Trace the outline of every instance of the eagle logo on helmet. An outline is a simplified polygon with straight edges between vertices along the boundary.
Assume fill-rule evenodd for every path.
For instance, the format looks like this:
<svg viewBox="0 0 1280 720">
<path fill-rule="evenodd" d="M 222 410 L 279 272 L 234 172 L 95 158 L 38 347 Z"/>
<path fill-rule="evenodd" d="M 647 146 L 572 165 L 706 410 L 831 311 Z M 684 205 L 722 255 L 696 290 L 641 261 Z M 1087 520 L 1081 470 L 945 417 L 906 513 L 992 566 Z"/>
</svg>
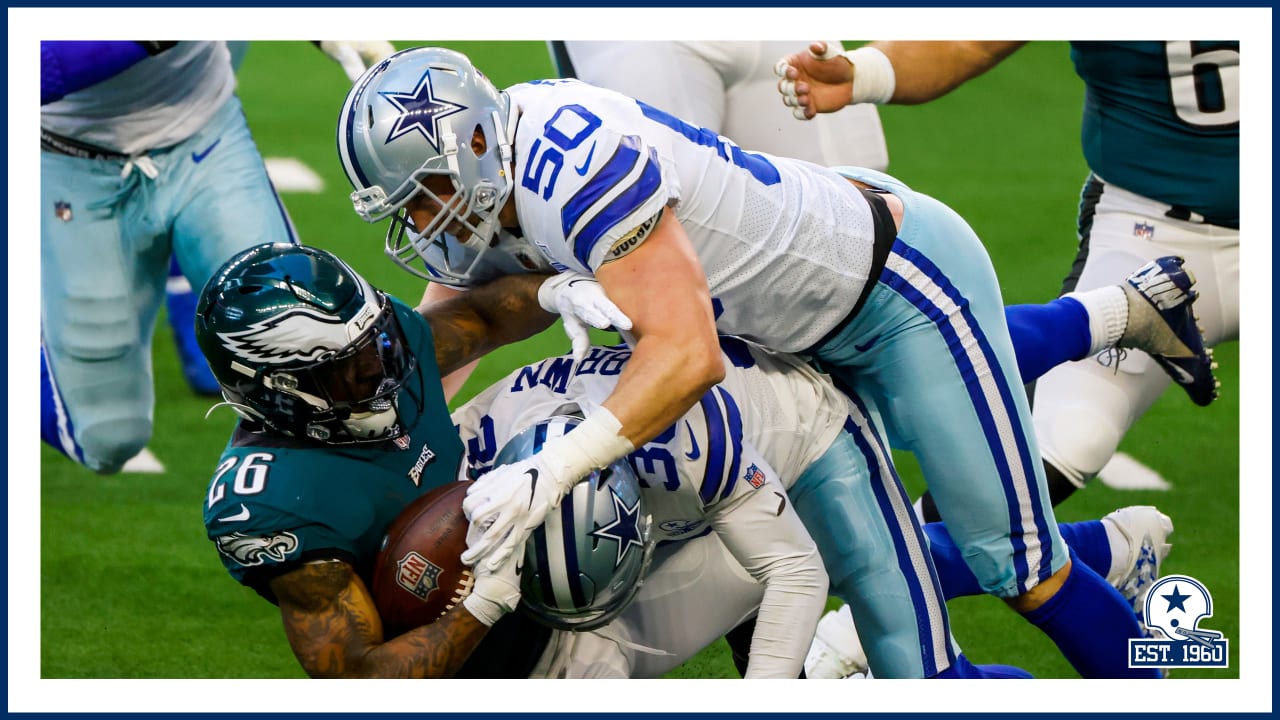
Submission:
<svg viewBox="0 0 1280 720">
<path fill-rule="evenodd" d="M 252 362 L 279 364 L 294 362 L 313 362 L 346 346 L 349 342 L 345 329 L 346 323 L 339 318 L 305 308 L 297 308 L 252 325 L 246 330 L 217 334 L 224 347 L 236 355 Z"/>
<path fill-rule="evenodd" d="M 219 551 L 239 564 L 246 567 L 260 565 L 267 559 L 277 562 L 284 562 L 299 546 L 298 537 L 291 533 L 285 532 L 266 537 L 248 536 L 242 533 L 234 532 L 228 535 L 217 537 L 215 541 Z"/>
<path fill-rule="evenodd" d="M 439 132 L 439 123 L 441 119 L 466 110 L 467 106 L 436 97 L 433 93 L 430 68 L 424 72 L 416 88 L 408 92 L 379 91 L 378 95 L 384 97 L 402 113 L 397 119 L 384 142 L 388 144 L 396 139 L 416 130 L 421 133 L 436 152 L 441 152 Z"/>
</svg>

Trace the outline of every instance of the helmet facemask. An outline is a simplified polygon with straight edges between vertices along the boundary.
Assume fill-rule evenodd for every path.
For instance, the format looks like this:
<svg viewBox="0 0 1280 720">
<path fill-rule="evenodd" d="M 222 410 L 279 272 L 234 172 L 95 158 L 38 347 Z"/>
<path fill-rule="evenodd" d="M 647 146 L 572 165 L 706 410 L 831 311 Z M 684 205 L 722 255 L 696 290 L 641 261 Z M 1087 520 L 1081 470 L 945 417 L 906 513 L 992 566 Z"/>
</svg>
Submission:
<svg viewBox="0 0 1280 720">
<path fill-rule="evenodd" d="M 386 238 L 386 253 L 401 267 L 422 278 L 452 285 L 466 285 L 475 283 L 481 260 L 497 243 L 500 226 L 499 215 L 511 192 L 510 149 L 503 139 L 499 143 L 498 152 L 507 156 L 498 185 L 482 177 L 468 184 L 466 175 L 459 167 L 459 152 L 453 133 L 444 135 L 446 169 L 435 169 L 425 166 L 416 171 L 397 193 L 405 192 L 404 199 L 396 204 Z M 406 207 L 411 202 L 425 200 L 434 210 L 430 223 L 422 230 L 416 227 Z M 430 189 L 430 178 L 447 177 L 452 188 L 445 197 Z M 483 151 L 466 159 L 474 166 L 491 153 L 491 144 L 486 143 Z M 483 141 L 484 131 L 478 127 L 475 132 Z M 474 152 L 473 146 L 462 152 Z M 495 112 L 495 128 L 499 120 Z M 445 119 L 441 126 L 449 126 Z"/>
</svg>

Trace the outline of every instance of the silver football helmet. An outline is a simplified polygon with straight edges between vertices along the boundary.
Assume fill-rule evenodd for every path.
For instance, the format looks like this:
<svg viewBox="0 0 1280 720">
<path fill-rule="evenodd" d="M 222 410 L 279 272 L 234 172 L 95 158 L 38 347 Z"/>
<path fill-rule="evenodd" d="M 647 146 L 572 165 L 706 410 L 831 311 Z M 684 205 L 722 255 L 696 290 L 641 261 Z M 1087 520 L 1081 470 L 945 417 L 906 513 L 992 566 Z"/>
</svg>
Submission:
<svg viewBox="0 0 1280 720">
<path fill-rule="evenodd" d="M 651 531 L 652 519 L 645 511 L 638 477 L 624 458 L 601 470 L 593 472 L 577 484 L 526 542 L 520 609 L 539 623 L 559 630 L 586 631 L 605 625 L 628 606 L 640 588 L 652 556 L 654 541 Z M 497 454 L 496 464 L 516 462 L 537 452 L 548 439 L 565 434 L 582 420 L 578 417 L 557 415 L 535 424 L 514 436 Z"/>
<path fill-rule="evenodd" d="M 337 125 L 337 143 L 342 166 L 355 191 L 350 195 L 357 214 L 369 223 L 394 218 L 386 238 L 386 252 L 397 264 L 419 277 L 454 285 L 475 284 L 472 271 L 483 267 L 482 260 L 498 241 L 498 215 L 513 190 L 511 137 L 515 126 L 508 95 L 498 90 L 461 52 L 425 46 L 396 53 L 368 69 L 347 95 Z M 435 215 L 425 228 L 415 228 L 405 212 L 405 204 L 422 194 L 434 204 Z M 478 132 L 484 149 L 477 155 L 471 141 Z M 432 182 L 436 175 L 450 180 Z"/>
</svg>

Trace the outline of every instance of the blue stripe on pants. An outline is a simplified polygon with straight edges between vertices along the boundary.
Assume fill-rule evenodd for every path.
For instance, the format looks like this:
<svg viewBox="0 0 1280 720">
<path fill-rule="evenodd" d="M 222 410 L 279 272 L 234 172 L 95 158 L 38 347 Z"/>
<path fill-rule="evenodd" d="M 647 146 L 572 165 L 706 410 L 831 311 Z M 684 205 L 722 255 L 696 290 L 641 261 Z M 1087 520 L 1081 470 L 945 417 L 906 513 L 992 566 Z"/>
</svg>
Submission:
<svg viewBox="0 0 1280 720">
<path fill-rule="evenodd" d="M 1005 374 L 985 334 L 970 309 L 968 302 L 933 263 L 917 251 L 897 240 L 886 265 L 883 281 L 920 311 L 934 324 L 945 340 L 968 391 L 1004 488 L 1011 528 L 1023 525 L 1021 497 L 1028 497 L 1033 505 L 1039 506 L 1041 499 L 1035 479 L 1034 464 L 1026 441 L 1027 431 L 1021 424 Z M 1041 554 L 1035 571 L 1038 583 L 1051 575 L 1052 548 L 1045 519 L 1036 513 L 1032 520 L 1040 547 L 1048 549 Z M 1027 565 L 1027 549 L 1023 536 L 1016 534 L 1010 539 L 1014 546 L 1014 561 L 1019 593 L 1025 592 L 1030 571 Z M 936 288 L 959 309 L 957 313 L 947 313 L 935 300 L 936 294 L 927 292 L 929 288 Z M 1008 441 L 996 425 L 1009 424 L 1016 454 L 1009 452 Z M 976 343 L 977 366 L 963 340 L 970 335 Z M 984 387 L 985 377 L 993 381 L 999 398 L 991 397 L 991 386 Z"/>
</svg>

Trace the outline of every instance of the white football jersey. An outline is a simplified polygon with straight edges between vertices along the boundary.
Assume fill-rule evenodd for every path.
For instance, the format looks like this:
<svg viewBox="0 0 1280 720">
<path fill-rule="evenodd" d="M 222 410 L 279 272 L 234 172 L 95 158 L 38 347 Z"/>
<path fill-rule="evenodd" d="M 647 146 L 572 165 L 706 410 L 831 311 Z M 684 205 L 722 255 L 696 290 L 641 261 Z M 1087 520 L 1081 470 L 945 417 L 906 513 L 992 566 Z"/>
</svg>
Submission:
<svg viewBox="0 0 1280 720">
<path fill-rule="evenodd" d="M 846 398 L 823 376 L 796 358 L 768 352 L 733 338 L 722 338 L 727 378 L 671 427 L 631 455 L 631 463 L 647 489 L 645 501 L 661 540 L 678 540 L 694 536 L 708 529 L 707 515 L 722 503 L 770 484 L 788 489 L 798 476 L 830 447 L 848 415 Z M 588 414 L 612 392 L 631 351 L 624 347 L 593 347 L 583 361 L 576 364 L 571 356 L 553 357 L 518 369 L 452 413 L 466 450 L 460 480 L 478 476 L 491 469 L 498 451 L 514 434 L 548 417 L 578 409 Z"/>
<path fill-rule="evenodd" d="M 829 431 L 810 438 L 771 430 L 783 420 L 778 412 L 763 412 L 771 420 L 757 422 L 754 405 L 784 405 L 786 396 L 765 391 L 788 392 L 784 378 L 811 379 L 797 372 L 778 372 L 783 365 L 761 364 L 740 340 L 726 340 L 726 363 L 743 365 L 739 393 L 753 392 L 751 400 L 737 398 L 727 384 L 714 387 L 675 424 L 627 457 L 640 479 L 645 512 L 652 517 L 655 541 L 677 541 L 695 538 L 713 531 L 731 556 L 763 588 L 747 677 L 797 677 L 816 624 L 825 606 L 829 582 L 815 544 L 787 497 L 782 480 L 747 435 L 752 427 L 764 428 L 758 439 L 777 449 L 788 437 L 795 445 L 806 440 L 815 448 L 784 454 L 785 458 L 815 457 L 830 445 L 842 421 L 843 411 L 800 407 L 806 398 L 824 397 L 820 391 L 800 392 L 794 411 L 828 416 Z M 624 347 L 594 348 L 581 363 L 569 356 L 550 358 L 513 372 L 454 413 L 467 458 L 459 474 L 479 474 L 489 469 L 503 444 L 520 430 L 553 415 L 584 411 L 587 416 L 611 393 L 631 351 Z M 651 578 L 663 586 L 677 570 L 660 563 L 651 572 Z"/>
<path fill-rule="evenodd" d="M 729 140 L 624 95 L 573 80 L 547 80 L 517 85 L 507 90 L 519 119 L 515 135 L 515 200 L 522 231 L 560 270 L 570 269 L 592 274 L 605 262 L 623 256 L 638 247 L 664 207 L 673 207 L 706 273 L 720 330 L 782 351 L 795 352 L 810 348 L 851 311 L 870 275 L 875 234 L 869 204 L 848 181 L 828 169 L 801 161 L 745 151 Z"/>
<path fill-rule="evenodd" d="M 174 145 L 192 136 L 232 94 L 235 88 L 235 78 L 225 42 L 180 42 L 174 47 L 142 60 L 115 76 L 41 107 L 41 126 L 54 133 L 128 155 Z"/>
</svg>

